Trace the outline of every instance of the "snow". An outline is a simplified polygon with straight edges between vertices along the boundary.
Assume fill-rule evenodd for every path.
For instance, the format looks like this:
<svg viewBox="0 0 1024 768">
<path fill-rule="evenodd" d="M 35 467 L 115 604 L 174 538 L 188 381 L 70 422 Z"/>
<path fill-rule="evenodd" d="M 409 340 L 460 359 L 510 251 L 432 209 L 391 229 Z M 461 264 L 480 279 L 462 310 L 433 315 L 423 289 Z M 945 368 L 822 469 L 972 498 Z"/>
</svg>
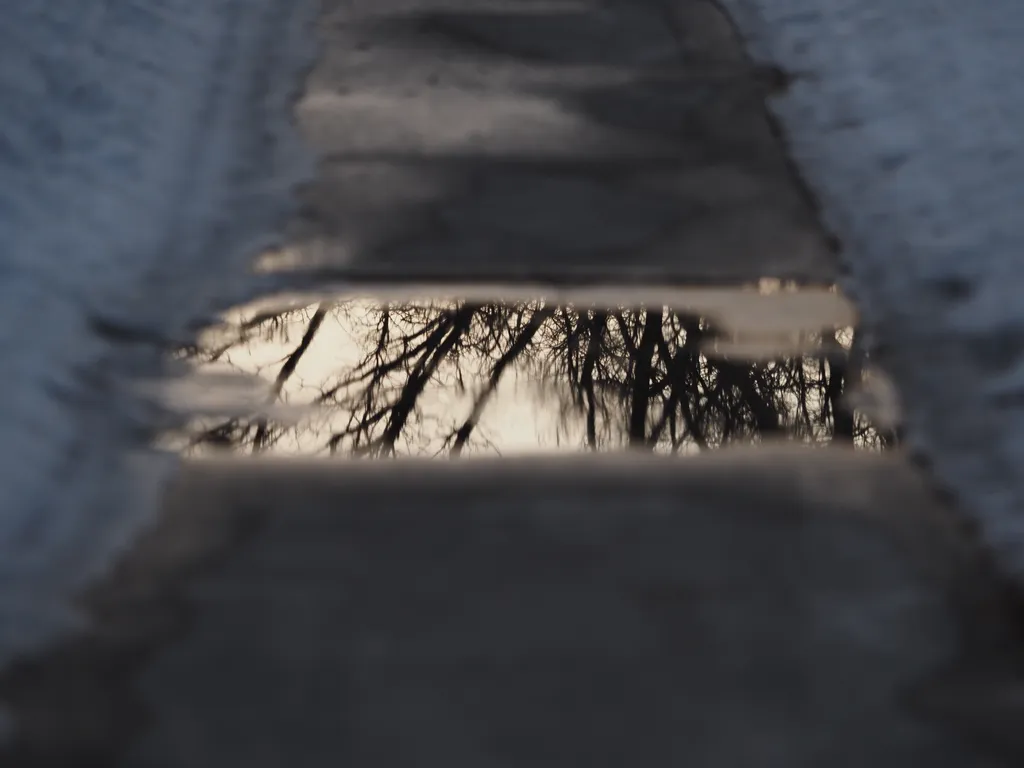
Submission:
<svg viewBox="0 0 1024 768">
<path fill-rule="evenodd" d="M 976 522 L 1003 571 L 1019 581 L 1024 578 L 1024 392 L 1024 215 L 1024 56 L 1024 6 L 1014 0 L 969 3 L 946 0 L 721 0 L 756 60 L 774 63 L 797 77 L 790 91 L 770 103 L 801 173 L 822 204 L 824 219 L 843 244 L 848 291 L 858 300 L 901 395 L 914 446 Z"/>
<path fill-rule="evenodd" d="M 5 362 L 0 394 L 0 663 L 76 621 L 65 606 L 69 596 L 97 571 L 150 516 L 167 460 L 143 449 L 144 404 L 128 396 L 127 379 L 140 374 L 156 375 L 165 363 L 161 347 L 144 339 L 179 337 L 195 319 L 247 296 L 243 275 L 255 249 L 268 242 L 289 212 L 291 189 L 312 171 L 290 123 L 291 106 L 313 54 L 312 22 L 318 4 L 313 0 L 22 0 L 5 8 L 0 28 L 0 356 Z M 119 330 L 120 340 L 96 331 L 97 321 Z"/>
<path fill-rule="evenodd" d="M 168 461 L 142 448 L 151 414 L 130 394 L 129 379 L 158 377 L 166 365 L 159 339 L 182 338 L 196 320 L 256 295 L 261 284 L 240 279 L 255 252 L 271 242 L 291 204 L 288 192 L 313 171 L 289 120 L 290 106 L 312 57 L 313 0 L 21 0 L 5 6 L 0 35 L 0 354 L 6 364 L 0 391 L 0 663 L 75 624 L 66 602 L 150 517 Z M 1017 471 L 1024 452 L 1024 279 L 1024 156 L 1019 130 L 1024 123 L 1024 6 L 1014 0 L 971 3 L 936 0 L 723 0 L 756 55 L 798 75 L 788 94 L 772 103 L 801 171 L 823 205 L 826 221 L 844 243 L 850 291 L 860 303 L 900 394 L 914 441 L 941 478 L 960 494 L 1006 571 L 1024 578 L 1024 473 Z"/>
</svg>

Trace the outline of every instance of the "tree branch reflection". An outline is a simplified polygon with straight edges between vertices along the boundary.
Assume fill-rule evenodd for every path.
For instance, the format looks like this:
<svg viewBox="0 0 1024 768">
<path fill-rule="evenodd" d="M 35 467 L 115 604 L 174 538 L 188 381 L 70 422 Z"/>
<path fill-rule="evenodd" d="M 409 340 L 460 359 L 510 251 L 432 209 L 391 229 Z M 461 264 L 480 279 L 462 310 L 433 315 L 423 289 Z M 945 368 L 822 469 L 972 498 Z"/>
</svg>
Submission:
<svg viewBox="0 0 1024 768">
<path fill-rule="evenodd" d="M 331 350 L 313 349 L 314 343 L 346 344 L 349 359 L 302 384 L 305 400 L 319 407 L 315 419 L 297 426 L 277 425 L 263 418 L 205 423 L 191 435 L 193 447 L 214 446 L 262 452 L 289 441 L 310 453 L 311 448 L 356 456 L 445 455 L 499 451 L 506 436 L 485 429 L 488 413 L 528 401 L 555 413 L 553 444 L 587 450 L 630 448 L 666 452 L 694 452 L 736 442 L 785 437 L 815 443 L 839 442 L 877 450 L 895 445 L 895 435 L 880 432 L 845 406 L 845 391 L 860 375 L 848 352 L 855 339 L 853 331 L 830 329 L 788 340 L 809 351 L 804 356 L 748 359 L 730 353 L 728 343 L 737 340 L 708 320 L 659 307 L 606 309 L 529 303 L 424 302 L 381 304 L 353 301 L 309 310 L 266 315 L 237 325 L 234 337 L 187 351 L 200 364 L 229 359 L 243 370 L 246 346 L 272 340 L 283 353 L 272 374 L 271 401 L 286 399 L 299 367 Z M 511 377 L 529 389 L 528 395 L 503 395 L 503 382 Z M 333 341 L 321 342 L 327 322 L 334 323 Z"/>
</svg>

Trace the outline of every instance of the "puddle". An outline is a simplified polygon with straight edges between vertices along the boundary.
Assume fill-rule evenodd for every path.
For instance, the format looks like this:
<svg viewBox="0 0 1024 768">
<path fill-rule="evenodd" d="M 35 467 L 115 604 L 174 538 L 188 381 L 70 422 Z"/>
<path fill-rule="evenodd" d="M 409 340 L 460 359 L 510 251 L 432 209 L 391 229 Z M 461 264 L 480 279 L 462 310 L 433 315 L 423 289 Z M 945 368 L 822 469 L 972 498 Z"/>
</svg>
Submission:
<svg viewBox="0 0 1024 768">
<path fill-rule="evenodd" d="M 162 443 L 191 457 L 223 453 L 366 457 L 418 456 L 443 457 L 644 449 L 684 455 L 733 443 L 781 438 L 816 443 L 844 442 L 878 451 L 894 444 L 895 405 L 882 377 L 866 368 L 856 352 L 855 316 L 847 300 L 832 290 L 797 290 L 773 283 L 749 288 L 633 291 L 626 306 L 612 304 L 606 289 L 530 298 L 526 291 L 493 302 L 484 289 L 450 298 L 408 288 L 381 290 L 370 296 L 325 295 L 280 297 L 233 311 L 179 356 L 193 373 L 160 389 L 163 404 L 188 416 L 183 427 L 166 435 Z"/>
</svg>

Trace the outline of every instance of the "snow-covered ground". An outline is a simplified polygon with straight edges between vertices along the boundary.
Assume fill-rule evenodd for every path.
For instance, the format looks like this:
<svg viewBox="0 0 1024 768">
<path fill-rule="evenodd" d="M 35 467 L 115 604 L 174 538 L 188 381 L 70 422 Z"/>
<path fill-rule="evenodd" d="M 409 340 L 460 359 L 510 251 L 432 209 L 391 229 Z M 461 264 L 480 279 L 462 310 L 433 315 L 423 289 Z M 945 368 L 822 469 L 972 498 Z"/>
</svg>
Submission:
<svg viewBox="0 0 1024 768">
<path fill-rule="evenodd" d="M 796 77 L 790 90 L 771 104 L 788 141 L 796 164 L 821 203 L 825 220 L 844 245 L 849 292 L 858 300 L 903 397 L 911 441 L 976 520 L 1004 570 L 1018 579 L 1024 578 L 1024 306 L 1024 56 L 1024 6 L 1014 0 L 902 0 L 721 0 L 755 59 L 776 64 Z"/>
<path fill-rule="evenodd" d="M 70 622 L 64 601 L 144 520 L 163 467 L 150 453 L 127 454 L 125 446 L 143 443 L 146 415 L 125 392 L 129 377 L 158 374 L 164 364 L 162 342 L 186 333 L 188 325 L 252 294 L 256 287 L 240 277 L 290 209 L 290 191 L 310 169 L 289 122 L 290 107 L 312 54 L 313 0 L 24 0 L 5 6 L 0 35 L 0 354 L 6 368 L 0 382 L 0 662 Z M 1024 482 L 1016 467 L 1024 452 L 1024 314 L 1017 295 L 1024 282 L 1019 248 L 1024 241 L 1024 158 L 1018 131 L 1024 123 L 1024 12 L 1010 0 L 966 3 L 947 0 L 723 0 L 755 55 L 797 75 L 788 93 L 773 103 L 798 165 L 823 206 L 825 219 L 844 244 L 851 293 L 858 299 L 903 398 L 912 438 L 978 519 L 1006 569 L 1024 578 Z"/>
<path fill-rule="evenodd" d="M 313 54 L 312 24 L 316 0 L 26 0 L 5 5 L 0 32 L 0 352 L 5 368 L 0 383 L 0 665 L 16 650 L 49 635 L 71 620 L 62 606 L 67 597 L 141 522 L 162 467 L 153 456 L 125 454 L 142 425 L 124 387 L 126 375 L 155 374 L 163 363 L 159 340 L 180 334 L 189 323 L 246 295 L 245 266 L 289 212 L 290 190 L 310 168 L 290 125 L 291 106 Z"/>
</svg>

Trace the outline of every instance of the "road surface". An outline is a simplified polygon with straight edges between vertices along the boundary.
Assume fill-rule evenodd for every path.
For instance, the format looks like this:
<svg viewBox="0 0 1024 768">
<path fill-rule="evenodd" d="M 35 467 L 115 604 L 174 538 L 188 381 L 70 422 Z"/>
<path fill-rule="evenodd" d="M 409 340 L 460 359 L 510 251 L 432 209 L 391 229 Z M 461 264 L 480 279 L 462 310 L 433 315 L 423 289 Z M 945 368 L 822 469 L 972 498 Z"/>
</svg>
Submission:
<svg viewBox="0 0 1024 768">
<path fill-rule="evenodd" d="M 205 52 L 192 72 L 239 63 L 221 82 L 228 101 L 194 164 L 232 156 L 232 135 L 255 136 L 247 116 L 276 136 L 287 72 L 296 82 L 304 31 L 319 37 L 319 56 L 294 107 L 295 122 L 320 163 L 278 245 L 262 247 L 253 276 L 217 249 L 236 250 L 235 229 L 264 230 L 285 206 L 289 184 L 235 197 L 246 178 L 222 174 L 179 215 L 179 246 L 160 267 L 90 300 L 110 311 L 90 313 L 100 355 L 82 357 L 104 373 L 90 400 L 54 397 L 46 418 L 75 415 L 62 434 L 81 440 L 98 421 L 91 460 L 113 491 L 39 506 L 54 515 L 34 521 L 24 500 L 62 475 L 9 469 L 7 553 L 2 617 L 4 765 L 158 768 L 440 764 L 476 766 L 678 763 L 701 766 L 1018 765 L 1024 750 L 1017 725 L 1018 605 L 966 520 L 878 424 L 861 432 L 831 385 L 851 388 L 858 369 L 840 338 L 855 319 L 834 285 L 842 279 L 838 245 L 793 166 L 766 100 L 795 86 L 770 57 L 751 65 L 728 17 L 704 0 L 554 3 L 326 0 L 311 28 L 268 1 L 257 25 L 219 2 L 208 19 L 238 22 L 237 36 L 188 36 L 212 26 L 170 25 Z M 124 382 L 163 373 L 166 349 L 190 341 L 204 310 L 283 290 L 300 294 L 288 311 L 311 307 L 289 351 L 341 297 L 376 311 L 397 294 L 457 301 L 421 321 L 435 344 L 411 368 L 399 392 L 420 394 L 458 344 L 480 350 L 468 329 L 484 315 L 501 317 L 481 339 L 514 316 L 543 336 L 548 309 L 575 325 L 620 316 L 617 341 L 599 359 L 619 363 L 624 439 L 599 453 L 464 459 L 459 461 L 204 457 L 171 462 L 146 447 L 157 431 L 185 423 Z M 781 336 L 830 332 L 833 346 L 788 352 L 773 370 L 820 376 L 811 386 L 763 388 L 748 342 L 771 329 Z M 694 455 L 662 457 L 652 426 L 668 406 L 697 406 L 704 427 L 759 438 L 749 448 L 693 430 Z M 293 145 L 252 141 L 244 151 L 272 148 L 260 178 L 290 181 L 302 175 Z M 401 395 L 378 416 L 394 454 L 412 413 Z M 801 314 L 769 297 L 769 312 L 752 311 L 767 295 L 808 296 L 828 297 L 826 314 Z M 88 581 L 74 604 L 84 625 L 51 641 L 67 591 Z M 274 421 L 255 408 L 249 438 L 225 441 L 233 449 L 263 448 Z M 194 215 L 213 198 L 228 215 L 227 232 Z M 283 78 L 244 68 L 260 49 Z M 263 114 L 233 107 L 256 104 L 268 80 L 276 86 Z M 207 279 L 193 275 L 191 256 L 212 258 Z M 10 388 L 27 393 L 32 378 L 18 373 Z M 49 364 L 63 376 L 75 360 L 63 356 Z M 595 377 L 579 375 L 576 384 L 593 397 Z M 732 351 L 687 345 L 712 338 Z M 564 339 L 596 339 L 593 327 Z M 686 332 L 669 339 L 672 317 Z M 65 517 L 79 528 L 56 535 Z M 68 469 L 68 488 L 85 488 Z M 210 351 L 190 344 L 184 358 Z"/>
</svg>

